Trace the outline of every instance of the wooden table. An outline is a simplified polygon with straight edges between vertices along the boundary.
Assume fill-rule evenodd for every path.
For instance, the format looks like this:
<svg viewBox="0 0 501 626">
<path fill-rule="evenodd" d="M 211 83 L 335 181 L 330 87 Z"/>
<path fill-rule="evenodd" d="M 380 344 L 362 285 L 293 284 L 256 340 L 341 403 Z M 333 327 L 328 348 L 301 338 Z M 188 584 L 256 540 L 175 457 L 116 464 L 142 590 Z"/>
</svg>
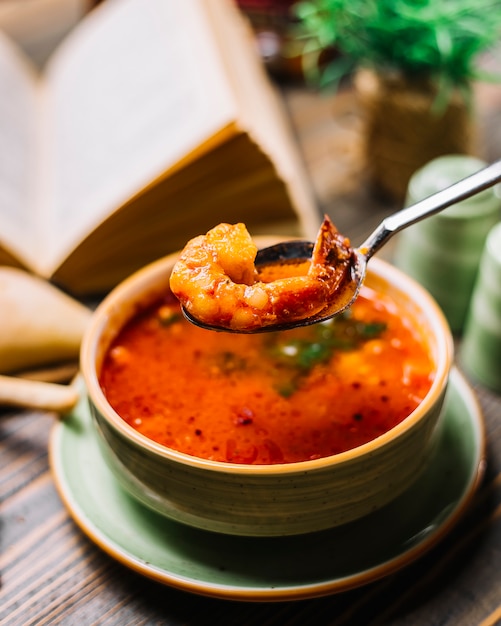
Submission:
<svg viewBox="0 0 501 626">
<path fill-rule="evenodd" d="M 0 414 L 1 556 L 0 623 L 9 626 L 25 626 L 29 624 L 100 625 L 165 624 L 170 625 L 225 624 L 238 626 L 380 624 L 474 626 L 501 623 L 501 397 L 478 385 L 474 385 L 484 412 L 487 434 L 487 470 L 467 514 L 444 540 L 417 561 L 398 572 L 366 586 L 335 595 L 293 602 L 245 603 L 204 597 L 167 587 L 136 574 L 108 556 L 82 534 L 63 507 L 49 469 L 47 451 L 49 435 L 54 418 L 46 414 L 5 411 Z M 300 87 L 285 88 L 286 99 L 322 210 L 331 214 L 339 228 L 357 243 L 386 215 L 398 207 L 374 198 L 364 182 L 357 145 L 360 134 L 360 117 L 349 90 L 334 97 L 321 97 Z M 486 160 L 500 157 L 501 141 L 497 141 L 495 120 L 501 113 L 499 88 L 486 88 L 481 93 L 482 109 L 479 117 Z"/>
</svg>

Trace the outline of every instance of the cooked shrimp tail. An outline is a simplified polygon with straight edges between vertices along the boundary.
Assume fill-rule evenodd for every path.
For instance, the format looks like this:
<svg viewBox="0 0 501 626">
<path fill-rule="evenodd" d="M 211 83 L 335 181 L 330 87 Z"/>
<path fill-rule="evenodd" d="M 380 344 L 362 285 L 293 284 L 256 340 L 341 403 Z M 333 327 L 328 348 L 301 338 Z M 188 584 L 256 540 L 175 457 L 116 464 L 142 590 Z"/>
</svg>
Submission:
<svg viewBox="0 0 501 626">
<path fill-rule="evenodd" d="M 312 254 L 312 267 L 315 268 L 316 276 L 320 279 L 326 280 L 331 288 L 331 295 L 338 290 L 341 285 L 349 276 L 354 260 L 354 252 L 350 245 L 350 240 L 340 233 L 327 215 L 325 215 L 318 234 Z"/>
</svg>

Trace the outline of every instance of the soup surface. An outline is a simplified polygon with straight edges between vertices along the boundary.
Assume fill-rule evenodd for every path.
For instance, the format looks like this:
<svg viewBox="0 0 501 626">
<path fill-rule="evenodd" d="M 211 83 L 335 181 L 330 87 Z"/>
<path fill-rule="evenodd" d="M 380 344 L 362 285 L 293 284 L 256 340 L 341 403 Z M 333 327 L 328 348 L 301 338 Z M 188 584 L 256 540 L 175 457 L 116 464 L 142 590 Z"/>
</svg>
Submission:
<svg viewBox="0 0 501 626">
<path fill-rule="evenodd" d="M 121 332 L 108 351 L 100 376 L 101 386 L 112 407 L 131 426 L 160 444 L 191 455 L 230 463 L 263 464 L 287 463 L 314 459 L 342 452 L 372 440 L 392 428 L 412 412 L 429 390 L 433 377 L 433 364 L 421 338 L 412 327 L 410 321 L 391 299 L 364 286 L 359 297 L 349 312 L 332 320 L 295 330 L 248 335 L 221 333 L 199 329 L 183 318 L 177 301 L 171 294 L 134 318 Z"/>
</svg>

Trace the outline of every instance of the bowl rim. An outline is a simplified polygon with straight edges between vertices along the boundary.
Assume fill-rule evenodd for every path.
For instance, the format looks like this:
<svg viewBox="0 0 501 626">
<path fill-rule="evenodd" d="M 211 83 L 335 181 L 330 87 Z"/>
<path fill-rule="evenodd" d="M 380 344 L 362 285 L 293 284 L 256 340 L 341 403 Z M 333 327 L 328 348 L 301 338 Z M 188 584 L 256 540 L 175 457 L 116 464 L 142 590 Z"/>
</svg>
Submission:
<svg viewBox="0 0 501 626">
<path fill-rule="evenodd" d="M 422 401 L 405 419 L 388 431 L 364 444 L 340 453 L 320 458 L 289 463 L 265 464 L 241 464 L 210 460 L 181 452 L 158 443 L 135 430 L 109 404 L 100 386 L 95 362 L 100 338 L 116 306 L 129 296 L 140 293 L 144 286 L 157 284 L 163 279 L 168 285 L 168 275 L 180 252 L 175 252 L 144 266 L 117 285 L 97 306 L 82 339 L 80 354 L 80 369 L 85 384 L 88 401 L 92 403 L 107 423 L 133 444 L 167 460 L 195 468 L 229 474 L 270 476 L 281 474 L 309 473 L 337 465 L 348 463 L 364 456 L 373 454 L 413 427 L 430 408 L 445 390 L 453 361 L 454 345 L 451 331 L 444 315 L 436 301 L 419 283 L 392 264 L 379 258 L 372 258 L 366 274 L 373 274 L 405 293 L 413 292 L 412 299 L 425 314 L 426 319 L 430 321 L 437 343 L 436 374 L 428 392 Z M 256 240 L 259 246 L 259 236 Z"/>
</svg>

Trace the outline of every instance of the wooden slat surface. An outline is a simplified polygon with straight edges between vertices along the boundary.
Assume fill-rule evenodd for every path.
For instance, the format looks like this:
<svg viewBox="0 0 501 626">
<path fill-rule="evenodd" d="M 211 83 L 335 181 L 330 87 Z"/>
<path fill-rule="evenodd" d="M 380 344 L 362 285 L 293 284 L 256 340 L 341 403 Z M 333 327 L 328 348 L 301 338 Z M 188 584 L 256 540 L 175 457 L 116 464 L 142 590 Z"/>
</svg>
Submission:
<svg viewBox="0 0 501 626">
<path fill-rule="evenodd" d="M 435 548 L 418 561 L 394 575 L 353 591 L 318 599 L 267 604 L 233 602 L 207 598 L 178 591 L 143 578 L 111 559 L 81 533 L 64 509 L 53 484 L 48 465 L 47 446 L 53 417 L 41 413 L 0 412 L 0 548 L 0 624 L 7 626 L 49 625 L 203 625 L 344 625 L 467 626 L 501 624 L 501 397 L 475 384 L 485 416 L 488 441 L 488 463 L 485 478 L 469 510 L 455 529 Z M 287 88 L 285 96 L 322 210 L 329 212 L 340 229 L 358 243 L 384 215 L 398 208 L 372 198 L 363 181 L 358 150 L 360 119 L 350 91 L 334 97 L 322 97 L 301 88 Z M 496 120 L 501 117 L 500 88 L 486 87 L 480 93 L 484 157 L 490 161 L 501 156 Z"/>
</svg>

